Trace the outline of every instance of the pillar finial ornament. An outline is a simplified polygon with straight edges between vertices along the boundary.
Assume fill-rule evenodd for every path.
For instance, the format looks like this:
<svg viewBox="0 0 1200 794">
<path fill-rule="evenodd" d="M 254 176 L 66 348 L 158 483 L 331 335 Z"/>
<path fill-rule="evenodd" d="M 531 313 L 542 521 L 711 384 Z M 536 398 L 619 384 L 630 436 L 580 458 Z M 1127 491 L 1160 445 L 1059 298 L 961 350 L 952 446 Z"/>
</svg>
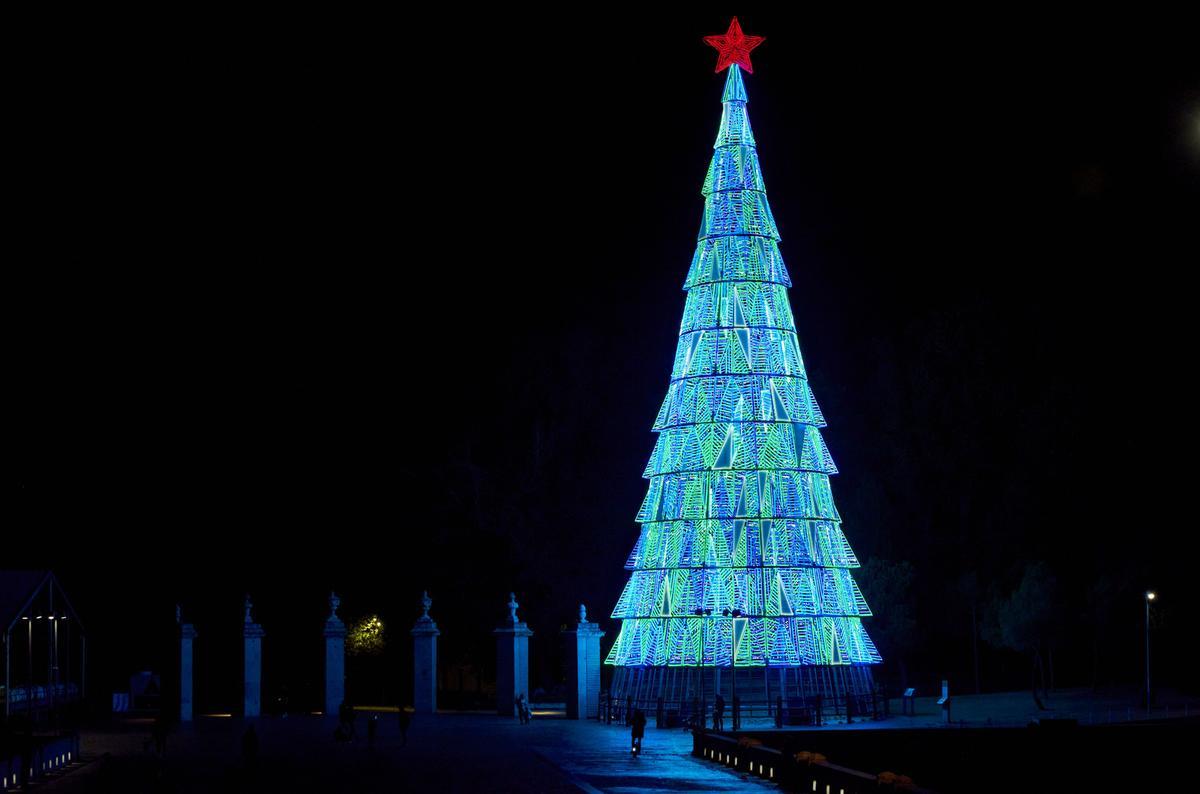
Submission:
<svg viewBox="0 0 1200 794">
<path fill-rule="evenodd" d="M 340 606 L 341 600 L 334 591 L 331 591 L 329 598 L 330 614 L 329 619 L 334 620 L 338 619 L 337 611 Z"/>
<path fill-rule="evenodd" d="M 420 602 L 423 612 L 421 619 L 430 619 L 429 612 L 433 602 L 429 596 L 427 591 L 423 591 L 422 597 Z"/>
</svg>

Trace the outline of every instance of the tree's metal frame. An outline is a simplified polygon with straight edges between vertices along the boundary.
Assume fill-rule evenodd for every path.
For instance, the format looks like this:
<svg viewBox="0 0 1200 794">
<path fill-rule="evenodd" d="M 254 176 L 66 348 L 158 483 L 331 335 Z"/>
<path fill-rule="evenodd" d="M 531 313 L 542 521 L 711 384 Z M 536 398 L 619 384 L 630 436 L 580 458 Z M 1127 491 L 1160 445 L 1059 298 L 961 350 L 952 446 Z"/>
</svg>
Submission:
<svg viewBox="0 0 1200 794">
<path fill-rule="evenodd" d="M 882 661 L 861 620 L 871 613 L 850 571 L 860 565 L 842 530 L 828 480 L 837 470 L 819 431 L 826 423 L 807 380 L 787 291 L 791 283 L 778 249 L 779 236 L 769 204 L 746 107 L 747 97 L 739 66 L 729 67 L 714 155 L 702 190 L 705 205 L 696 252 L 684 285 L 687 296 L 668 393 L 653 427 L 659 437 L 644 473 L 651 484 L 637 518 L 642 530 L 626 565 L 631 576 L 612 614 L 623 623 L 606 661 L 621 668 L 618 680 L 633 681 L 634 668 L 864 666 Z M 825 678 L 852 682 L 837 690 L 870 688 L 869 668 Z M 799 686 L 812 677 L 795 675 Z"/>
</svg>

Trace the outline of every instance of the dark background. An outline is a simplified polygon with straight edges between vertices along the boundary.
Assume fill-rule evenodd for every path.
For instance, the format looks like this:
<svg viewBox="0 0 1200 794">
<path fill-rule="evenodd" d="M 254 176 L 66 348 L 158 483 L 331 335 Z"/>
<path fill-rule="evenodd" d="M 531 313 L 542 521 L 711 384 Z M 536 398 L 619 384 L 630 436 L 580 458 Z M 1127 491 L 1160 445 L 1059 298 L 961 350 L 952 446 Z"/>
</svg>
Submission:
<svg viewBox="0 0 1200 794">
<path fill-rule="evenodd" d="M 241 594 L 251 591 L 267 635 L 267 686 L 310 687 L 319 678 L 319 629 L 330 587 L 342 594 L 344 615 L 381 614 L 391 636 L 392 697 L 404 697 L 408 630 L 422 588 L 433 594 L 445 665 L 492 666 L 491 631 L 514 589 L 534 630 L 534 680 L 550 686 L 559 676 L 556 631 L 584 601 L 614 639 L 609 613 L 625 581 L 654 415 L 666 390 L 723 86 L 700 36 L 726 30 L 728 14 L 702 12 L 659 18 L 608 10 L 576 15 L 425 10 L 396 20 L 97 19 L 30 29 L 9 123 L 21 140 L 9 153 L 21 178 L 13 222 L 7 380 L 13 471 L 4 497 L 4 567 L 52 566 L 72 593 L 91 635 L 98 691 L 118 688 L 132 669 L 167 669 L 174 603 L 199 626 L 201 708 L 236 701 Z M 1141 591 L 1160 590 L 1161 680 L 1185 687 L 1194 617 L 1193 349 L 1200 83 L 1178 19 L 1008 18 L 960 9 L 952 16 L 742 13 L 744 29 L 767 37 L 747 78 L 750 111 L 787 263 L 801 344 L 840 473 L 833 489 L 858 556 L 911 561 L 918 636 L 908 667 L 921 682 L 969 675 L 969 618 L 953 592 L 964 570 L 1000 594 L 1013 589 L 1027 561 L 1046 560 L 1058 580 L 1058 683 L 1092 683 L 1096 637 L 1103 639 L 1100 683 L 1135 682 L 1141 673 Z M 1027 686 L 1028 662 L 985 647 L 984 688 Z M 1102 627 L 1083 626 L 1090 593 L 1100 579 L 1116 588 Z"/>
</svg>

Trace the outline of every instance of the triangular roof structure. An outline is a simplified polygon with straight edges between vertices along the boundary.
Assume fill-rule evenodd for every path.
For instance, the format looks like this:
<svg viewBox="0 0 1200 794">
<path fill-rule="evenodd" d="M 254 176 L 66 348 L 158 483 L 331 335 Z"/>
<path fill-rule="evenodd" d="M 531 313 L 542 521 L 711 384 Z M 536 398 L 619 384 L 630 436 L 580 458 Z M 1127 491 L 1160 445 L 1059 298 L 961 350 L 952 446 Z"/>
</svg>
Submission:
<svg viewBox="0 0 1200 794">
<path fill-rule="evenodd" d="M 74 620 L 83 628 L 78 616 L 56 576 L 49 570 L 0 570 L 0 622 L 6 633 L 11 630 L 39 595 L 48 587 L 53 585 L 56 609 L 66 609 Z"/>
</svg>

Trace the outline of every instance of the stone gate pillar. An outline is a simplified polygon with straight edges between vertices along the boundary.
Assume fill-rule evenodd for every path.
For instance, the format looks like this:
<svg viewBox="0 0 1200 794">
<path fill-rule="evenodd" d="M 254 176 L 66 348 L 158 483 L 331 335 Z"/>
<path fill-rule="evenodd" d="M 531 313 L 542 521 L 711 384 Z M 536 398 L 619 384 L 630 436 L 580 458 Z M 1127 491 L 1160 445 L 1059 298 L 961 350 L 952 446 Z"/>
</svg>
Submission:
<svg viewBox="0 0 1200 794">
<path fill-rule="evenodd" d="M 440 633 L 435 622 L 428 614 L 433 600 L 424 592 L 421 602 L 424 613 L 416 621 L 411 631 L 413 638 L 413 665 L 414 685 L 413 706 L 416 713 L 436 714 L 437 706 L 437 638 Z"/>
<path fill-rule="evenodd" d="M 497 713 L 504 716 L 512 716 L 516 714 L 515 699 L 522 694 L 529 696 L 528 679 L 528 639 L 533 633 L 524 622 L 518 620 L 516 612 L 519 605 L 516 601 L 514 593 L 510 593 L 508 605 L 509 617 L 493 632 L 497 639 Z"/>
<path fill-rule="evenodd" d="M 599 709 L 601 661 L 600 656 L 600 639 L 604 634 L 596 623 L 587 621 L 586 607 L 580 603 L 577 624 L 561 632 L 565 642 L 565 652 L 567 679 L 566 709 L 568 718 L 575 719 L 599 718 Z"/>
<path fill-rule="evenodd" d="M 243 629 L 244 649 L 244 683 L 243 716 L 249 718 L 261 716 L 261 708 L 262 639 L 265 635 L 262 626 L 254 622 L 252 616 L 252 602 L 247 594 L 244 605 L 245 612 Z"/>
<path fill-rule="evenodd" d="M 345 625 L 336 614 L 340 604 L 340 600 L 335 593 L 331 592 L 329 600 L 330 614 L 325 622 L 323 634 L 325 643 L 324 712 L 326 716 L 339 714 L 339 708 L 345 699 L 345 638 L 347 631 Z"/>
<path fill-rule="evenodd" d="M 193 721 L 193 644 L 197 633 L 193 624 L 182 622 L 181 608 L 176 606 L 176 618 L 179 629 L 180 654 L 179 719 L 183 722 Z"/>
</svg>

